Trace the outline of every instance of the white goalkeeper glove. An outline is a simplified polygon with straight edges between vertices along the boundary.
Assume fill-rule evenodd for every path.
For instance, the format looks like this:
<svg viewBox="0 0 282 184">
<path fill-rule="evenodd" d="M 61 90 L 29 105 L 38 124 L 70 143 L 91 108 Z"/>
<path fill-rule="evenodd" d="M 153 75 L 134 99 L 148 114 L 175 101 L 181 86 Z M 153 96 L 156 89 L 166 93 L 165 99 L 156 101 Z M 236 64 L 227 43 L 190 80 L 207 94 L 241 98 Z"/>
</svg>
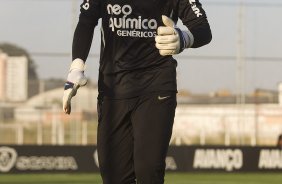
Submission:
<svg viewBox="0 0 282 184">
<path fill-rule="evenodd" d="M 82 86 L 86 85 L 87 81 L 87 79 L 84 75 L 84 71 L 85 65 L 82 59 L 75 59 L 72 63 L 70 67 L 69 73 L 67 78 L 67 82 L 66 82 L 64 87 L 63 102 L 63 109 L 66 114 L 70 114 L 71 112 L 71 100 L 73 96 L 75 96 L 79 87 Z"/>
<path fill-rule="evenodd" d="M 160 55 L 164 56 L 169 55 L 173 55 L 177 54 L 181 52 L 186 48 L 190 48 L 193 44 L 194 40 L 194 38 L 192 34 L 189 30 L 185 31 L 181 30 L 177 27 L 176 26 L 172 19 L 164 15 L 162 15 L 162 20 L 165 26 L 162 26 L 158 27 L 157 34 L 155 38 L 156 43 L 156 47 L 159 49 Z"/>
</svg>

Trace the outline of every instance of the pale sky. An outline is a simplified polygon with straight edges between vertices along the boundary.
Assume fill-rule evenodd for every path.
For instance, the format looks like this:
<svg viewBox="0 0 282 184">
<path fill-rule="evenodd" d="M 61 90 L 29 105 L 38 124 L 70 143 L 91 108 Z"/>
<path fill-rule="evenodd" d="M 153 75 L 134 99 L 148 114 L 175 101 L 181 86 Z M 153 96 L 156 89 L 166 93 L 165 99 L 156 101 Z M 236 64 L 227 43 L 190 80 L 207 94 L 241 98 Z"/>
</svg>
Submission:
<svg viewBox="0 0 282 184">
<path fill-rule="evenodd" d="M 240 1 L 230 0 L 201 0 L 202 3 L 207 13 L 213 34 L 213 39 L 210 45 L 197 49 L 188 49 L 178 57 L 178 83 L 179 89 L 185 89 L 197 93 L 206 93 L 220 89 L 226 89 L 236 92 L 236 72 L 237 68 L 235 59 L 220 59 L 225 56 L 230 57 L 236 57 L 237 51 L 238 30 L 239 30 L 238 18 L 239 6 L 235 5 Z M 0 42 L 8 42 L 24 48 L 31 53 L 70 53 L 73 30 L 73 13 L 72 0 L 0 0 Z M 245 88 L 248 93 L 257 88 L 276 90 L 279 82 L 282 81 L 282 54 L 281 50 L 282 36 L 282 26 L 280 18 L 282 17 L 282 4 L 281 0 L 270 0 L 266 1 L 258 0 L 244 0 L 248 3 L 243 10 L 243 26 L 244 34 L 243 45 L 244 55 L 248 57 L 267 58 L 271 59 L 250 60 L 246 60 L 245 70 L 246 74 L 245 83 Z M 31 55 L 37 65 L 37 71 L 40 78 L 66 78 L 69 65 L 71 61 L 70 57 L 53 57 L 39 56 Z M 89 57 L 87 61 L 87 68 L 86 75 L 91 79 L 97 81 L 98 65 L 98 58 L 93 57 Z M 92 54 L 99 54 L 100 38 L 99 26 L 95 31 L 94 40 L 91 51 Z M 78 16 L 79 5 L 83 0 L 77 0 L 75 17 Z M 214 55 L 214 59 L 201 59 L 198 57 L 208 57 Z"/>
</svg>

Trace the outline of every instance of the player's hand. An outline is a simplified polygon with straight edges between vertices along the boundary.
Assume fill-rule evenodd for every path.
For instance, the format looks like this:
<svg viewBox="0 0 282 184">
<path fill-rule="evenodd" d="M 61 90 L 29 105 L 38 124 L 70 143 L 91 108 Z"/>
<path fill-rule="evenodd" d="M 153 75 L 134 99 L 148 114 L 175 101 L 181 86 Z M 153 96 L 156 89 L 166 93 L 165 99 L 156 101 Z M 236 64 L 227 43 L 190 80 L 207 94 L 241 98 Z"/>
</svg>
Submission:
<svg viewBox="0 0 282 184">
<path fill-rule="evenodd" d="M 169 55 L 173 55 L 177 54 L 181 52 L 186 48 L 190 47 L 192 44 L 192 34 L 188 32 L 180 30 L 175 24 L 172 19 L 162 14 L 162 18 L 163 24 L 166 26 L 162 26 L 158 27 L 157 31 L 157 35 L 155 38 L 156 43 L 156 47 L 159 49 L 160 55 L 164 56 Z"/>
<path fill-rule="evenodd" d="M 63 109 L 66 114 L 70 114 L 71 112 L 71 100 L 73 96 L 75 96 L 79 87 L 82 86 L 86 85 L 87 81 L 87 79 L 84 75 L 84 70 L 85 66 L 84 62 L 80 59 L 76 59 L 72 62 L 67 79 L 67 81 L 65 84 L 63 98 Z"/>
</svg>

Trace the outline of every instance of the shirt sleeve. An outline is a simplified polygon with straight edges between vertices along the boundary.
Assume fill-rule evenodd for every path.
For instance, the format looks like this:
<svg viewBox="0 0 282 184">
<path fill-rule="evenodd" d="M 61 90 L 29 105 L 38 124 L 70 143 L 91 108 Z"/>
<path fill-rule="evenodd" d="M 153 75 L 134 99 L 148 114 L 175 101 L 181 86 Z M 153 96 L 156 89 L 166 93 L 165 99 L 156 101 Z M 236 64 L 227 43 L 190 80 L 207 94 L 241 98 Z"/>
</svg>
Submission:
<svg viewBox="0 0 282 184">
<path fill-rule="evenodd" d="M 99 20 L 101 16 L 100 15 L 101 7 L 100 0 L 84 0 L 84 1 L 81 5 L 79 20 L 79 21 L 75 30 L 73 39 L 72 50 L 72 58 L 73 60 L 78 58 L 83 60 L 85 62 L 88 56 L 89 52 L 92 42 L 94 31 L 95 26 L 98 24 L 98 20 Z"/>
<path fill-rule="evenodd" d="M 189 29 L 192 34 L 194 38 L 194 42 L 191 48 L 195 48 L 200 47 L 207 44 L 211 41 L 212 37 L 212 35 L 209 23 L 207 19 L 206 13 L 203 8 L 201 3 L 197 0 L 177 0 L 179 1 L 174 1 L 174 10 L 177 15 L 182 21 L 185 26 Z"/>
</svg>

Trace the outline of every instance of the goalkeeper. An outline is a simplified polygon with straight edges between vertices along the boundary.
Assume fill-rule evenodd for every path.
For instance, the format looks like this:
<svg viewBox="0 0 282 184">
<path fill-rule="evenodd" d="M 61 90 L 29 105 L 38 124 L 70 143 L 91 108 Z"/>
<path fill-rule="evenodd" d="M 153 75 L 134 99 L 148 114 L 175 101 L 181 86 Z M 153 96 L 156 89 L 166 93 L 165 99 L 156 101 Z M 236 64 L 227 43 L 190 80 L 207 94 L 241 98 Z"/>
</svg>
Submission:
<svg viewBox="0 0 282 184">
<path fill-rule="evenodd" d="M 212 37 L 210 27 L 204 10 L 198 0 L 88 0 L 84 0 L 81 6 L 81 11 L 78 24 L 74 33 L 72 55 L 73 59 L 66 82 L 63 100 L 63 109 L 68 115 L 71 111 L 71 99 L 76 93 L 79 87 L 85 85 L 87 81 L 84 75 L 84 67 L 91 45 L 95 27 L 101 18 L 101 43 L 98 88 L 98 130 L 97 145 L 100 171 L 104 184 L 164 184 L 165 160 L 170 139 L 175 115 L 177 86 L 176 77 L 176 71 L 177 61 L 171 56 L 180 53 L 188 48 L 197 48 L 209 43 Z M 179 17 L 187 28 L 181 30 L 175 25 Z"/>
</svg>

